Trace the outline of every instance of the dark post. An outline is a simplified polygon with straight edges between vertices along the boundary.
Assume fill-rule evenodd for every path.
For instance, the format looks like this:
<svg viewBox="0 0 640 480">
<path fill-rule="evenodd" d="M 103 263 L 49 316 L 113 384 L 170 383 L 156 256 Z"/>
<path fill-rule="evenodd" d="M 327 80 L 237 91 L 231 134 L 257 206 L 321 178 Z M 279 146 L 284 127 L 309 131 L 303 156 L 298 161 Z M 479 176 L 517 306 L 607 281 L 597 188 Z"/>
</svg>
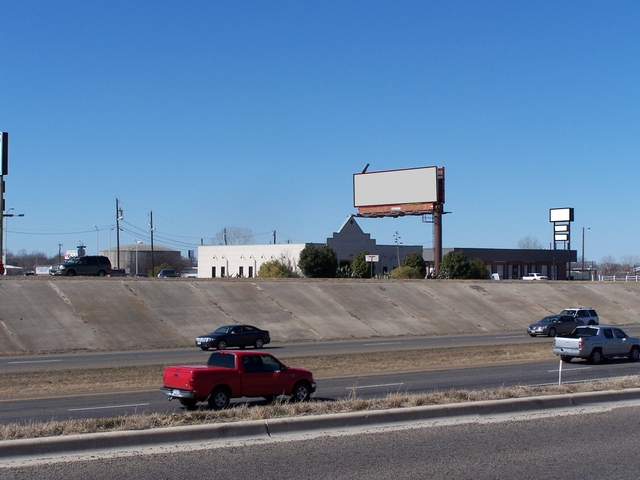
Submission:
<svg viewBox="0 0 640 480">
<path fill-rule="evenodd" d="M 434 273 L 435 277 L 438 277 L 439 273 L 440 264 L 442 260 L 442 226 L 443 204 L 436 204 L 433 213 L 433 239 L 434 261 Z"/>
</svg>

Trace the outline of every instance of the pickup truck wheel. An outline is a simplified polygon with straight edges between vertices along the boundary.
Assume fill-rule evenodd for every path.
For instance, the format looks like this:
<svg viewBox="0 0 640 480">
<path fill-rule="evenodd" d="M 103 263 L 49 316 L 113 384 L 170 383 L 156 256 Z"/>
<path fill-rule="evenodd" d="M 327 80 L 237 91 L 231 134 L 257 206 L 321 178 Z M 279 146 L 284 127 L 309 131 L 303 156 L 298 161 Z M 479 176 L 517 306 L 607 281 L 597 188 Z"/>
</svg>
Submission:
<svg viewBox="0 0 640 480">
<path fill-rule="evenodd" d="M 227 388 L 223 387 L 219 387 L 214 389 L 207 401 L 209 406 L 213 409 L 218 410 L 226 408 L 230 402 L 230 394 Z"/>
<path fill-rule="evenodd" d="M 76 274 L 75 270 L 71 270 L 73 269 L 66 271 L 66 276 L 75 276 Z"/>
<path fill-rule="evenodd" d="M 101 270 L 98 272 L 98 276 L 100 277 L 104 277 L 106 276 L 106 272 L 105 270 Z"/>
<path fill-rule="evenodd" d="M 200 348 L 205 351 L 209 350 L 209 347 L 205 346 L 201 346 Z"/>
<path fill-rule="evenodd" d="M 561 360 L 566 363 L 570 363 L 572 359 L 572 357 L 567 355 L 561 355 Z"/>
<path fill-rule="evenodd" d="M 311 393 L 311 388 L 309 383 L 305 381 L 299 381 L 294 387 L 292 397 L 293 402 L 298 402 L 309 401 Z"/>
<path fill-rule="evenodd" d="M 254 347 L 257 349 L 262 349 L 264 345 L 264 343 L 262 339 L 256 339 L 255 344 L 254 342 Z"/>
<path fill-rule="evenodd" d="M 220 350 L 225 350 L 227 347 L 227 342 L 223 340 L 220 340 L 217 345 L 217 349 Z"/>
<path fill-rule="evenodd" d="M 551 328 L 549 331 L 549 337 L 555 337 L 557 332 L 555 328 Z"/>
<path fill-rule="evenodd" d="M 631 349 L 628 359 L 629 357 L 630 362 L 637 362 L 640 356 L 640 348 L 639 348 L 635 346 Z"/>
<path fill-rule="evenodd" d="M 180 404 L 187 408 L 189 410 L 190 410 L 194 409 L 197 403 L 198 402 L 194 399 L 186 398 L 180 398 L 179 400 Z"/>
<path fill-rule="evenodd" d="M 601 352 L 599 349 L 595 349 L 592 353 L 589 358 L 590 362 L 594 364 L 598 364 L 601 363 L 603 357 Z"/>
</svg>

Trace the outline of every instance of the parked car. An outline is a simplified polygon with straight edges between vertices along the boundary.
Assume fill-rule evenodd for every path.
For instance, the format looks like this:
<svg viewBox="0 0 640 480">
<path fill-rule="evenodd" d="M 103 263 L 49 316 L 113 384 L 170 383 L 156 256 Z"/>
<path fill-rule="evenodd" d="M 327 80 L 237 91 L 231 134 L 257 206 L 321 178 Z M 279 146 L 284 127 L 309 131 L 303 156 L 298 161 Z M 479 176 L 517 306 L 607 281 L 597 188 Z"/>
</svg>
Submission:
<svg viewBox="0 0 640 480">
<path fill-rule="evenodd" d="M 109 258 L 105 256 L 78 256 L 69 259 L 62 263 L 54 264 L 49 271 L 50 275 L 74 276 L 77 275 L 94 275 L 102 277 L 112 274 L 112 270 Z"/>
<path fill-rule="evenodd" d="M 605 358 L 610 358 L 622 356 L 627 358 L 632 362 L 638 361 L 640 354 L 640 339 L 628 336 L 622 329 L 610 326 L 587 325 L 578 327 L 570 334 L 563 336 L 559 336 L 554 339 L 553 353 L 559 355 L 562 361 L 569 362 L 574 358 L 584 358 L 595 364 L 599 363 Z"/>
<path fill-rule="evenodd" d="M 585 325 L 599 325 L 599 319 L 598 315 L 595 310 L 591 308 L 579 307 L 574 307 L 572 308 L 568 308 L 561 311 L 559 315 L 570 315 L 582 320 Z"/>
<path fill-rule="evenodd" d="M 179 277 L 178 273 L 175 270 L 171 269 L 162 269 L 157 275 L 158 278 L 175 278 Z"/>
<path fill-rule="evenodd" d="M 262 397 L 270 401 L 281 395 L 290 396 L 293 401 L 306 401 L 317 388 L 311 371 L 304 369 L 285 365 L 273 356 L 263 352 L 255 352 L 225 351 L 227 352 L 212 352 L 206 366 L 167 366 L 164 371 L 161 391 L 171 399 L 177 398 L 181 404 L 190 409 L 195 407 L 197 403 L 206 401 L 211 408 L 218 409 L 227 408 L 231 398 L 248 397 Z"/>
<path fill-rule="evenodd" d="M 266 344 L 270 343 L 270 338 L 269 331 L 260 329 L 250 325 L 241 325 L 236 324 L 223 326 L 208 334 L 196 337 L 195 345 L 206 351 L 210 348 L 215 348 L 219 350 L 224 350 L 230 347 L 237 347 L 244 348 L 250 346 L 260 349 Z"/>
<path fill-rule="evenodd" d="M 127 275 L 127 273 L 125 269 L 112 269 L 111 276 L 114 277 L 126 277 Z"/>
<path fill-rule="evenodd" d="M 534 337 L 538 335 L 545 335 L 551 337 L 558 335 L 572 332 L 577 326 L 584 325 L 582 321 L 571 315 L 551 315 L 543 318 L 537 322 L 528 326 L 527 332 L 530 336 Z"/>
<path fill-rule="evenodd" d="M 534 272 L 526 274 L 522 278 L 522 280 L 548 280 L 548 276 L 540 274 L 541 273 L 533 273 Z"/>
<path fill-rule="evenodd" d="M 134 278 L 147 278 L 150 276 L 145 272 L 139 272 L 134 275 Z"/>
</svg>

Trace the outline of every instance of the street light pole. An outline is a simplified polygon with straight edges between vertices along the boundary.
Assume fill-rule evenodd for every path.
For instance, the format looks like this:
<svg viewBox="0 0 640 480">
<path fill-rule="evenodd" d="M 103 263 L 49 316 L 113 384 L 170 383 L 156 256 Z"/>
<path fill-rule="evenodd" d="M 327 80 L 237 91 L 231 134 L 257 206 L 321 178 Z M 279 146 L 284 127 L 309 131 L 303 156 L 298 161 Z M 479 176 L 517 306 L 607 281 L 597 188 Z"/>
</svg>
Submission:
<svg viewBox="0 0 640 480">
<path fill-rule="evenodd" d="M 582 227 L 582 264 L 581 271 L 583 276 L 584 270 L 584 265 L 585 261 L 584 254 L 584 249 L 585 231 L 585 227 Z M 587 230 L 590 230 L 590 227 L 586 227 Z"/>
<path fill-rule="evenodd" d="M 100 255 L 99 248 L 99 230 L 96 224 L 94 227 L 96 230 L 96 255 Z"/>
<path fill-rule="evenodd" d="M 138 273 L 138 245 L 143 243 L 144 242 L 135 240 L 136 247 L 136 251 L 135 266 L 136 276 Z"/>
<path fill-rule="evenodd" d="M 2 264 L 6 266 L 7 247 L 8 223 L 7 221 L 4 221 L 4 218 L 19 217 L 24 217 L 24 214 L 20 214 L 0 213 L 3 219 L 4 227 L 4 234 L 3 241 L 4 245 L 0 244 L 0 249 L 2 252 L 1 258 L 2 260 Z M 9 212 L 15 209 L 11 208 L 6 211 Z M 5 269 L 5 276 L 7 272 Z"/>
</svg>

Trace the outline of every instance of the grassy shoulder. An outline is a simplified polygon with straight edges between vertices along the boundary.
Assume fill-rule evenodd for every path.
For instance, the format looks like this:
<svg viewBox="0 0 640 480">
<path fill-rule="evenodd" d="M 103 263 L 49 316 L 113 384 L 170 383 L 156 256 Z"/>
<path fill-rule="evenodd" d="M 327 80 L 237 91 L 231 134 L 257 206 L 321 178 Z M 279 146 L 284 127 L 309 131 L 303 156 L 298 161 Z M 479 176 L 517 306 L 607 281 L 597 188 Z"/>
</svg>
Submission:
<svg viewBox="0 0 640 480">
<path fill-rule="evenodd" d="M 415 395 L 396 393 L 370 400 L 358 398 L 354 391 L 346 400 L 332 401 L 314 400 L 303 403 L 284 401 L 254 405 L 240 403 L 219 412 L 205 408 L 193 411 L 179 411 L 169 414 L 141 414 L 104 418 L 94 418 L 59 421 L 8 423 L 0 425 L 0 440 L 5 440 L 115 431 L 138 430 L 164 427 L 257 420 L 308 415 L 317 415 L 468 402 L 595 391 L 640 388 L 640 376 L 630 376 L 608 380 L 555 386 L 502 388 L 482 390 L 453 390 Z M 547 344 L 533 344 L 495 347 L 453 348 L 409 351 L 292 358 L 286 363 L 311 369 L 317 379 L 347 375 L 351 376 L 385 372 L 389 373 L 504 362 L 525 362 L 537 359 L 555 359 Z M 139 388 L 160 388 L 164 365 L 153 366 L 46 372 L 23 374 L 0 374 L 4 392 L 11 391 L 14 396 L 63 394 L 71 390 L 77 393 Z"/>
</svg>

